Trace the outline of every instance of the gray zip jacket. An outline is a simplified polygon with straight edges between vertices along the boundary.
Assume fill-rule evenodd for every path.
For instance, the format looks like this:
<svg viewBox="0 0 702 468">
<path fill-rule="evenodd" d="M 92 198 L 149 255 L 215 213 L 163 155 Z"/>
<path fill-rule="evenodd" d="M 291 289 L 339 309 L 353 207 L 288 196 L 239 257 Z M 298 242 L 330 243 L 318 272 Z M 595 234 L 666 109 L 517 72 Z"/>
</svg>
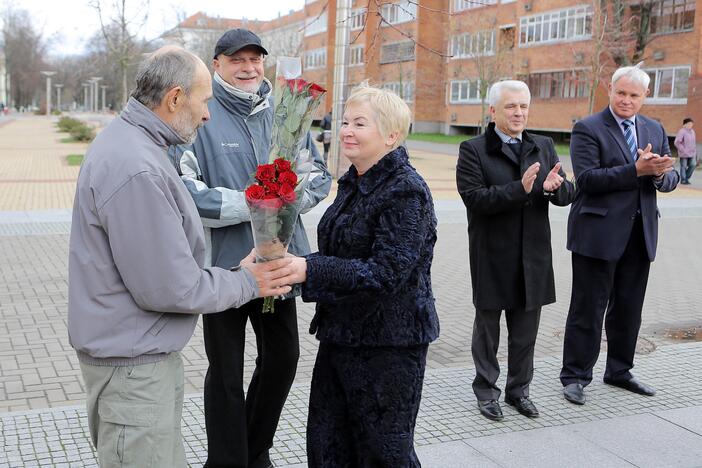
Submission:
<svg viewBox="0 0 702 468">
<path fill-rule="evenodd" d="M 210 119 L 198 132 L 198 138 L 192 146 L 178 146 L 172 155 L 182 174 L 182 178 L 196 204 L 206 230 L 208 241 L 208 264 L 229 268 L 239 263 L 253 248 L 249 211 L 245 201 L 243 190 L 248 186 L 258 164 L 266 164 L 268 160 L 273 115 L 271 85 L 268 80 L 264 80 L 258 93 L 246 93 L 231 86 L 215 73 L 213 81 L 213 98 L 209 103 Z M 306 146 L 314 157 L 316 170 L 311 176 L 302 205 L 302 213 L 309 211 L 329 194 L 332 178 L 308 133 Z M 310 254 L 310 246 L 301 219 L 298 220 L 289 249 L 292 254 L 301 255 Z"/>
<path fill-rule="evenodd" d="M 167 156 L 167 147 L 184 142 L 172 129 L 138 101 L 131 98 L 124 111 L 99 134 L 88 150 L 79 175 L 74 203 L 69 255 L 69 288 L 68 321 L 69 338 L 81 361 L 98 365 L 131 365 L 156 361 L 165 358 L 168 353 L 181 350 L 193 334 L 198 314 L 221 311 L 244 304 L 258 295 L 255 278 L 245 269 L 233 272 L 219 268 L 203 269 L 205 250 L 203 227 L 192 199 Z"/>
</svg>

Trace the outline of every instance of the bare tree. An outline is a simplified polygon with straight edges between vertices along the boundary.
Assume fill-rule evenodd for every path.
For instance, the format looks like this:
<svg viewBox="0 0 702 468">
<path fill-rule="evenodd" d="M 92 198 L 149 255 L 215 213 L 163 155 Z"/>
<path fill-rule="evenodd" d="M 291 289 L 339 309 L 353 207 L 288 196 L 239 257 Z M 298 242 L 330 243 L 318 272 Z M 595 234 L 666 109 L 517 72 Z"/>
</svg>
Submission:
<svg viewBox="0 0 702 468">
<path fill-rule="evenodd" d="M 478 84 L 478 94 L 481 102 L 480 133 L 485 131 L 486 124 L 488 91 L 491 85 L 506 76 L 512 76 L 512 62 L 511 57 L 514 45 L 514 35 L 497 28 L 496 19 L 493 18 L 484 23 L 487 28 L 474 35 L 475 46 L 471 50 L 470 56 L 473 60 L 477 72 Z"/>
<path fill-rule="evenodd" d="M 16 9 L 10 6 L 2 14 L 2 39 L 5 48 L 6 66 L 10 80 L 10 102 L 6 104 L 18 107 L 27 107 L 35 105 L 40 101 L 43 89 L 43 79 L 40 74 L 41 70 L 45 68 L 46 43 L 41 32 L 36 29 L 29 12 L 21 9 Z"/>
<path fill-rule="evenodd" d="M 96 10 L 99 20 L 102 35 L 110 57 L 117 66 L 121 82 L 120 84 L 121 92 L 119 101 L 122 106 L 126 105 L 129 94 L 129 69 L 139 61 L 144 50 L 144 43 L 137 36 L 136 32 L 142 28 L 148 19 L 149 9 L 149 1 L 131 3 L 131 5 L 137 5 L 132 12 L 128 11 L 127 0 L 111 0 L 111 4 L 106 6 L 107 0 L 91 0 L 91 6 Z"/>
</svg>

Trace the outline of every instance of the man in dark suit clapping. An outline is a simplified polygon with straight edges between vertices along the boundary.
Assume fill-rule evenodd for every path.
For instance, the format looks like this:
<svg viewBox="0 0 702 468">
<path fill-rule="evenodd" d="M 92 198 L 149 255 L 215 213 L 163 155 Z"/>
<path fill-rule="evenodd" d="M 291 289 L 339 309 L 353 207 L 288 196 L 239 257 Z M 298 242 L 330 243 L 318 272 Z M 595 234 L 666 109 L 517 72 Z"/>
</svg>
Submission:
<svg viewBox="0 0 702 468">
<path fill-rule="evenodd" d="M 593 368 L 599 353 L 603 319 L 607 337 L 607 359 L 604 382 L 643 395 L 655 395 L 655 389 L 635 379 L 630 372 L 632 367 L 650 265 L 656 254 L 658 219 L 656 191 L 671 192 L 680 179 L 674 168 L 665 131 L 660 123 L 638 114 L 648 93 L 649 76 L 637 67 L 621 67 L 614 73 L 609 88 L 610 102 L 608 108 L 577 123 L 573 128 L 570 149 L 579 194 L 570 209 L 567 247 L 572 253 L 573 280 L 571 301 L 566 325 L 562 368 L 560 376 L 566 400 L 576 404 L 585 404 L 583 388 L 591 382 Z"/>
</svg>

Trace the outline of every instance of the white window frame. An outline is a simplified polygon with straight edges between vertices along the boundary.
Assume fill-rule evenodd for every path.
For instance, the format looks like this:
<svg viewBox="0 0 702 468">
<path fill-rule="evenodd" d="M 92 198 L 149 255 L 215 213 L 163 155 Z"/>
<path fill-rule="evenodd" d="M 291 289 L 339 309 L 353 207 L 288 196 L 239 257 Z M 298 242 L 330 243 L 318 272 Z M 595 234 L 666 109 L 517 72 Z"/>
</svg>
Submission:
<svg viewBox="0 0 702 468">
<path fill-rule="evenodd" d="M 455 80 L 450 81 L 448 93 L 450 104 L 477 104 L 481 103 L 480 94 L 480 80 L 476 78 L 477 79 Z M 456 90 L 458 97 L 454 99 L 454 90 Z M 475 92 L 473 97 L 471 97 L 471 89 Z"/>
<path fill-rule="evenodd" d="M 383 89 L 388 89 L 394 92 L 399 96 L 401 96 L 405 102 L 410 103 L 414 102 L 415 94 L 415 84 L 414 80 L 407 80 L 409 81 L 397 82 L 391 82 L 383 83 L 382 86 Z M 399 92 L 402 86 L 402 93 Z"/>
<path fill-rule="evenodd" d="M 305 51 L 304 58 L 304 70 L 311 70 L 325 68 L 326 66 L 327 58 L 326 54 L 327 50 L 326 48 L 318 48 Z"/>
<path fill-rule="evenodd" d="M 325 11 L 324 13 L 306 18 L 304 32 L 304 36 L 307 37 L 322 33 L 327 31 L 327 12 Z"/>
<path fill-rule="evenodd" d="M 451 11 L 452 13 L 494 5 L 498 3 L 498 0 L 451 0 Z"/>
<path fill-rule="evenodd" d="M 384 20 L 391 25 L 399 24 L 414 21 L 417 19 L 417 5 L 414 3 L 407 0 L 402 0 L 396 3 L 386 3 L 381 6 L 381 13 Z M 382 22 L 382 26 L 388 27 L 388 23 Z"/>
<path fill-rule="evenodd" d="M 689 95 L 684 98 L 666 97 L 659 97 L 660 81 L 661 72 L 673 70 L 673 81 L 671 85 L 671 95 L 675 90 L 675 84 L 677 77 L 676 71 L 681 70 L 686 70 L 688 75 L 688 90 L 685 92 L 689 92 L 689 80 L 691 77 L 691 65 L 684 65 L 678 66 L 672 65 L 670 66 L 666 66 L 651 68 L 644 68 L 643 71 L 657 74 L 654 83 L 653 81 L 654 88 L 646 99 L 644 103 L 655 105 L 683 105 L 687 104 Z"/>
<path fill-rule="evenodd" d="M 365 26 L 367 12 L 365 7 L 361 8 L 357 8 L 352 10 L 347 20 L 349 28 L 352 31 L 361 29 Z"/>
<path fill-rule="evenodd" d="M 365 52 L 363 43 L 359 45 L 354 45 L 349 48 L 349 67 L 352 67 L 364 65 L 364 56 Z"/>
<path fill-rule="evenodd" d="M 448 52 L 452 59 L 462 59 L 494 55 L 496 44 L 496 30 L 484 30 L 471 33 L 465 33 L 452 36 L 449 42 L 449 50 Z M 488 42 L 484 42 L 484 35 L 491 34 Z M 481 44 L 487 45 L 483 50 L 478 50 Z"/>
<path fill-rule="evenodd" d="M 589 5 L 578 5 L 571 7 L 548 11 L 532 15 L 520 17 L 519 26 L 519 47 L 526 47 L 565 42 L 572 42 L 591 39 L 592 35 L 593 8 Z M 526 40 L 522 37 L 525 30 Z"/>
</svg>

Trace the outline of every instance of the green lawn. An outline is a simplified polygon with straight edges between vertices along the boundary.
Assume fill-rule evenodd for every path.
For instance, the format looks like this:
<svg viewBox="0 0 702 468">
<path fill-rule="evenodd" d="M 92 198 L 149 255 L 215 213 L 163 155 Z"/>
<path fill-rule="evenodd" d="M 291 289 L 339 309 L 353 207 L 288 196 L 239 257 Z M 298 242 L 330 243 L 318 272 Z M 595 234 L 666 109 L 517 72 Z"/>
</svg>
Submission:
<svg viewBox="0 0 702 468">
<path fill-rule="evenodd" d="M 411 140 L 425 141 L 439 143 L 455 144 L 459 144 L 464 141 L 468 139 L 472 138 L 472 136 L 466 135 L 446 135 L 435 133 L 412 133 L 408 135 L 408 139 Z"/>
<path fill-rule="evenodd" d="M 83 160 L 84 156 L 83 154 L 71 154 L 65 157 L 68 165 L 71 166 L 80 166 Z"/>
<path fill-rule="evenodd" d="M 467 135 L 446 135 L 434 133 L 412 133 L 407 136 L 409 140 L 425 141 L 438 143 L 455 144 L 459 144 L 464 141 L 473 138 L 473 136 Z M 558 156 L 569 156 L 569 145 L 566 143 L 556 143 L 555 146 Z"/>
</svg>

